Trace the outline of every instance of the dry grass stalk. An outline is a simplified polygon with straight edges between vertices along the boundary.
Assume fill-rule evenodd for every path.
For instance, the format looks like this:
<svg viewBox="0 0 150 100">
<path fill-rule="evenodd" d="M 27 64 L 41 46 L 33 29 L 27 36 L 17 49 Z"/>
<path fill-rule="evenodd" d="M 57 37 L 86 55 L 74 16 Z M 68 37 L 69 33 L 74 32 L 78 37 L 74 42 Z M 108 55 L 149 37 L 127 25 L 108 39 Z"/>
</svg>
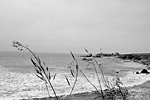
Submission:
<svg viewBox="0 0 150 100">
<path fill-rule="evenodd" d="M 83 72 L 80 68 L 79 70 L 79 65 L 77 60 L 72 52 L 70 50 L 71 55 L 73 59 L 69 66 L 71 74 L 75 79 L 69 95 L 68 97 L 69 100 L 71 96 L 76 84 L 78 80 L 79 71 L 80 71 L 82 75 L 86 78 L 87 82 L 91 84 L 95 89 L 98 92 L 99 96 L 97 96 L 102 98 L 102 100 L 116 100 L 117 95 L 121 95 L 123 99 L 124 100 L 126 100 L 128 94 L 128 90 L 125 88 L 121 87 L 122 83 L 119 78 L 120 77 L 117 77 L 115 82 L 115 86 L 112 85 L 109 81 L 103 70 L 103 66 L 97 62 L 97 61 L 93 55 L 92 54 L 91 52 L 90 54 L 86 48 L 85 50 L 91 58 L 90 60 L 86 61 L 87 63 L 88 61 L 88 65 L 91 64 L 93 65 L 95 73 L 96 73 L 97 79 L 99 83 L 100 92 L 99 90 L 88 78 Z M 45 63 L 41 61 L 39 57 L 35 55 L 35 53 L 31 52 L 33 51 L 29 49 L 28 46 L 25 46 L 20 43 L 17 41 L 13 41 L 13 46 L 17 48 L 18 50 L 22 51 L 24 49 L 28 50 L 33 56 L 35 58 L 30 58 L 31 61 L 34 66 L 34 68 L 36 72 L 36 76 L 41 79 L 41 80 L 45 82 L 46 88 L 48 92 L 50 98 L 51 98 L 48 87 L 48 83 L 49 84 L 54 94 L 56 99 L 58 100 L 58 98 L 56 94 L 55 90 L 51 82 L 52 78 L 55 79 L 56 75 L 56 74 L 52 77 L 48 67 L 44 67 L 45 65 Z M 102 76 L 101 77 L 102 81 L 100 81 L 100 78 L 98 72 L 98 68 L 100 71 Z M 71 85 L 66 75 L 65 78 L 69 86 Z M 105 85 L 107 89 L 104 91 L 102 88 L 102 84 L 104 84 Z M 72 69 L 72 63 L 75 63 L 75 70 Z"/>
<path fill-rule="evenodd" d="M 14 47 L 21 51 L 24 49 L 28 50 L 33 56 L 34 58 L 35 59 L 31 58 L 30 59 L 31 61 L 34 66 L 34 68 L 36 72 L 36 76 L 40 79 L 45 82 L 46 88 L 48 92 L 50 98 L 52 97 L 50 96 L 47 84 L 49 84 L 54 94 L 56 99 L 58 100 L 58 98 L 56 94 L 55 90 L 51 82 L 52 76 L 51 75 L 48 67 L 44 68 L 45 64 L 45 63 L 41 61 L 39 57 L 36 55 L 35 54 L 32 50 L 30 50 L 28 46 L 25 46 L 21 44 L 21 43 L 17 41 L 13 41 L 13 47 Z M 53 78 L 54 80 L 56 75 L 56 73 Z"/>
</svg>

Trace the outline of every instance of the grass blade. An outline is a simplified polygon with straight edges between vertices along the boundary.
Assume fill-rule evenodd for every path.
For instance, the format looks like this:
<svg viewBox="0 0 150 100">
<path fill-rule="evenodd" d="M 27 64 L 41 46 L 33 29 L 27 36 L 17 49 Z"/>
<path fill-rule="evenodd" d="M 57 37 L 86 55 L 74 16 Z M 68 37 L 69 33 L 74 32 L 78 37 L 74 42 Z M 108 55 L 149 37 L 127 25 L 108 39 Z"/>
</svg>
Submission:
<svg viewBox="0 0 150 100">
<path fill-rule="evenodd" d="M 87 53 L 89 54 L 88 50 L 85 48 L 84 48 Z"/>
<path fill-rule="evenodd" d="M 67 77 L 65 76 L 67 82 L 70 87 L 70 83 Z"/>
<path fill-rule="evenodd" d="M 50 81 L 51 78 L 50 71 L 49 74 L 48 78 Z"/>
<path fill-rule="evenodd" d="M 71 54 L 74 60 L 75 60 L 75 58 L 72 52 L 70 51 Z"/>
<path fill-rule="evenodd" d="M 48 71 L 48 67 L 46 67 L 47 72 Z"/>
<path fill-rule="evenodd" d="M 72 73 L 74 73 L 72 69 L 70 71 L 72 76 L 74 77 L 74 74 Z"/>
<path fill-rule="evenodd" d="M 37 74 L 36 75 L 37 77 L 44 81 L 43 77 L 42 77 Z"/>
<path fill-rule="evenodd" d="M 54 74 L 53 79 L 54 80 L 56 76 L 56 74 Z"/>
<path fill-rule="evenodd" d="M 76 70 L 80 69 L 79 68 L 77 63 L 76 66 Z"/>
<path fill-rule="evenodd" d="M 41 72 L 37 69 L 34 67 L 34 69 L 37 71 L 35 72 L 41 75 Z"/>
</svg>

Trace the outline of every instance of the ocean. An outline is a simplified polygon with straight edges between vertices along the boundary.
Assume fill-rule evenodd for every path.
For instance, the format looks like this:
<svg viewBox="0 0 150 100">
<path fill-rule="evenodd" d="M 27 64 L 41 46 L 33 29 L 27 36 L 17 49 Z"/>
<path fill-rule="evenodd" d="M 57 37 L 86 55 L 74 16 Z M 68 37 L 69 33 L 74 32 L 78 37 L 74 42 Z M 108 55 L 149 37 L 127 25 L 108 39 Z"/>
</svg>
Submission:
<svg viewBox="0 0 150 100">
<path fill-rule="evenodd" d="M 29 59 L 34 57 L 28 52 L 7 52 L 1 51 L 0 54 L 0 100 L 13 100 L 22 99 L 27 98 L 25 99 L 35 98 L 48 97 L 48 94 L 45 85 L 46 84 L 35 75 L 35 71 L 33 65 Z M 51 80 L 53 86 L 56 91 L 57 95 L 68 95 L 70 92 L 75 78 L 71 75 L 69 67 L 70 62 L 74 61 L 71 55 L 72 54 L 52 53 L 36 53 L 41 59 L 43 61 L 47 64 L 46 65 L 50 70 L 51 75 L 52 75 L 56 74 L 56 78 L 53 80 Z M 105 57 L 95 59 L 103 65 L 103 70 L 105 70 L 108 78 L 111 81 L 113 81 L 115 77 L 115 71 L 126 72 L 128 72 L 127 73 L 126 77 L 121 77 L 121 79 L 125 85 L 125 86 L 129 86 L 137 84 L 140 84 L 145 81 L 150 80 L 149 75 L 145 76 L 146 75 L 137 75 L 133 72 L 145 67 L 143 65 L 132 62 L 125 62 L 117 58 L 110 57 Z M 79 68 L 85 73 L 88 78 L 94 85 L 98 87 L 98 81 L 96 77 L 96 75 L 94 71 L 94 67 L 92 65 L 86 66 L 88 65 L 84 60 L 83 62 L 79 54 L 75 54 L 76 59 L 78 60 Z M 78 80 L 74 90 L 73 93 L 77 93 L 94 91 L 95 90 L 87 81 L 83 75 L 79 74 Z M 49 87 L 50 95 L 54 96 L 53 92 Z M 70 87 L 68 84 L 66 80 L 66 76 L 67 77 L 70 83 Z M 75 68 L 73 64 L 72 66 L 73 70 Z M 139 79 L 143 81 L 139 82 Z M 98 74 L 101 75 L 100 71 Z M 105 88 L 104 85 L 103 88 Z"/>
<path fill-rule="evenodd" d="M 32 63 L 29 59 L 34 57 L 28 52 L 2 52 L 1 50 L 0 55 L 0 80 L 0 99 L 18 99 L 38 97 L 47 97 L 48 95 L 45 86 L 44 82 L 40 80 L 40 79 L 36 77 L 34 68 Z M 70 62 L 74 61 L 71 55 L 72 54 L 52 53 L 34 53 L 39 56 L 41 60 L 45 62 L 46 66 L 49 67 L 50 71 L 50 73 L 54 75 L 56 72 L 56 79 L 54 80 L 52 80 L 52 82 L 58 95 L 67 95 L 71 89 L 71 86 L 68 85 L 66 80 L 65 77 L 68 77 L 70 80 L 72 84 L 74 79 L 70 74 L 70 69 L 68 69 Z M 92 68 L 86 68 L 84 67 L 88 64 L 82 61 L 79 54 L 75 54 L 75 56 L 78 60 L 80 69 L 86 70 L 88 71 L 85 71 L 90 73 L 90 70 L 92 70 Z M 80 82 L 79 82 L 77 86 L 77 87 L 81 87 L 74 90 L 77 91 L 73 93 L 83 92 L 85 91 L 86 83 L 84 88 L 83 83 L 86 82 L 84 81 L 86 80 L 81 80 L 82 79 L 81 77 Z M 53 96 L 54 95 L 52 91 L 50 90 L 51 92 L 49 93 Z M 87 91 L 89 91 L 88 88 Z M 82 83 L 82 84 L 79 84 L 80 83 Z"/>
</svg>

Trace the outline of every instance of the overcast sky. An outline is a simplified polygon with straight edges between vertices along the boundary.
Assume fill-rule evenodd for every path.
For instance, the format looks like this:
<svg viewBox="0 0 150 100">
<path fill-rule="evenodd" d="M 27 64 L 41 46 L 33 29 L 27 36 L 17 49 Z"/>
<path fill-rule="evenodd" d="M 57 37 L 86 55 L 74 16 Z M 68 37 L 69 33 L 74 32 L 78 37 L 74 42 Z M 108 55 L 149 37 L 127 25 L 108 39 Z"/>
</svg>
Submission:
<svg viewBox="0 0 150 100">
<path fill-rule="evenodd" d="M 33 51 L 63 53 L 68 53 L 70 50 L 77 53 L 83 53 L 85 48 L 94 53 L 100 52 L 100 48 L 102 48 L 103 52 L 118 52 L 122 53 L 141 52 L 150 52 L 150 0 L 0 0 L 0 51 L 16 51 L 16 49 L 11 46 L 13 40 L 17 40 L 24 44 L 27 44 Z"/>
</svg>

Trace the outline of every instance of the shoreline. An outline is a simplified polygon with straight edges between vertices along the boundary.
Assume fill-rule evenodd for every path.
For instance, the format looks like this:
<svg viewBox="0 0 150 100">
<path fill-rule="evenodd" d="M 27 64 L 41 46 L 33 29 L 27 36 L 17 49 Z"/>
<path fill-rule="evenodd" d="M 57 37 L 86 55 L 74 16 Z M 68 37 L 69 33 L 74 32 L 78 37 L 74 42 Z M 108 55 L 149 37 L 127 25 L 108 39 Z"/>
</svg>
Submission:
<svg viewBox="0 0 150 100">
<path fill-rule="evenodd" d="M 143 79 L 143 78 L 145 79 L 145 76 L 150 76 L 148 75 L 136 74 L 135 72 L 137 71 L 133 70 L 135 71 L 130 71 L 122 69 L 118 71 L 120 72 L 119 73 L 113 72 L 117 74 L 121 74 L 122 74 L 123 71 L 124 73 L 122 76 L 124 77 L 121 77 L 123 81 L 124 80 L 130 79 L 128 80 L 132 82 L 130 83 L 134 83 L 134 82 L 130 80 L 135 79 L 140 79 L 138 78 L 142 76 L 141 81 L 142 79 L 143 81 L 141 84 L 140 82 L 137 84 L 136 82 L 133 86 L 129 86 L 132 84 L 126 86 L 129 88 L 136 86 L 134 85 L 138 85 L 142 84 L 147 83 L 145 82 L 149 80 L 144 80 Z M 96 96 L 95 91 L 87 92 L 82 92 L 81 90 L 81 93 L 73 93 L 72 96 L 77 99 L 73 99 L 76 100 L 83 100 L 85 99 L 82 99 L 83 97 L 87 99 L 84 100 L 90 100 L 89 98 L 92 97 L 94 98 Z M 136 66 L 142 69 L 140 65 L 141 65 L 141 64 L 133 62 L 129 61 L 131 62 L 126 62 L 123 60 L 122 59 L 123 63 L 121 63 L 121 66 L 129 67 L 129 70 L 131 67 L 131 69 L 135 67 Z M 49 98 L 47 97 L 38 97 L 38 99 L 35 98 L 37 97 L 30 98 L 30 97 L 28 98 L 24 97 L 26 98 L 22 97 L 23 98 L 25 99 L 19 99 L 22 100 L 34 100 L 34 98 L 37 100 L 46 100 Z M 61 100 L 65 100 L 65 97 L 67 97 L 67 95 L 60 95 L 59 98 L 60 96 Z M 5 98 L 1 99 L 0 100 L 13 100 L 11 99 L 7 99 L 9 98 L 3 99 Z M 135 78 L 135 75 L 138 76 L 140 76 Z M 128 77 L 125 79 L 123 78 Z M 145 66 L 142 67 L 145 68 Z M 120 76 L 122 75 L 118 75 Z M 15 99 L 17 99 L 16 97 Z"/>
<path fill-rule="evenodd" d="M 125 86 L 128 90 L 130 92 L 127 98 L 130 100 L 137 100 L 137 98 L 139 98 L 138 100 L 146 100 L 150 99 L 150 95 L 147 95 L 145 97 L 141 97 L 141 94 L 139 93 L 145 94 L 145 90 L 145 88 L 150 88 L 150 79 L 148 80 L 134 84 L 135 85 L 130 86 L 131 84 L 129 86 Z M 73 99 L 74 100 L 101 100 L 100 98 L 96 99 L 94 98 L 97 98 L 96 91 L 93 91 L 89 92 L 85 92 L 72 94 L 71 96 Z M 133 73 L 137 75 L 135 72 L 137 71 L 141 71 L 142 70 L 137 70 L 135 71 L 125 71 L 125 73 L 123 77 L 126 77 L 128 74 Z M 140 69 L 147 68 L 146 67 L 145 65 L 143 68 L 141 68 L 140 64 L 141 65 L 144 65 L 142 64 L 137 62 L 131 61 L 129 61 L 129 63 L 134 63 L 135 65 L 139 65 L 139 66 Z M 67 95 L 60 95 L 62 96 L 58 96 L 60 100 L 67 100 L 65 99 L 69 96 Z M 36 98 L 34 99 L 41 100 L 46 100 L 49 98 L 44 97 L 46 98 Z M 150 90 L 147 90 L 146 92 L 148 92 L 148 94 L 150 94 Z M 125 64 L 127 64 L 125 60 L 123 60 Z M 140 93 L 139 90 L 138 91 L 137 88 L 140 89 L 141 89 Z M 147 76 L 146 74 L 140 74 L 144 76 L 146 75 Z M 54 97 L 50 99 L 52 100 L 56 98 L 54 98 Z M 107 89 L 102 90 L 104 91 Z M 132 64 L 130 65 L 134 66 Z M 28 98 L 27 100 L 29 100 Z"/>
<path fill-rule="evenodd" d="M 129 93 L 128 97 L 126 98 L 129 100 L 149 100 L 150 98 L 150 80 L 148 81 L 147 81 L 141 84 L 132 86 L 126 87 L 128 89 Z M 96 91 L 92 91 L 90 92 L 85 92 L 72 94 L 70 99 L 69 100 L 103 100 L 99 97 L 98 96 Z M 51 100 L 56 100 L 55 97 L 50 97 L 52 98 L 46 97 L 42 97 L 44 98 L 37 98 L 21 99 L 18 100 L 48 100 L 50 99 Z M 60 95 L 62 96 L 58 96 L 59 100 L 68 100 L 68 98 L 70 96 L 66 95 Z M 104 89 L 103 91 L 105 91 Z"/>
</svg>

